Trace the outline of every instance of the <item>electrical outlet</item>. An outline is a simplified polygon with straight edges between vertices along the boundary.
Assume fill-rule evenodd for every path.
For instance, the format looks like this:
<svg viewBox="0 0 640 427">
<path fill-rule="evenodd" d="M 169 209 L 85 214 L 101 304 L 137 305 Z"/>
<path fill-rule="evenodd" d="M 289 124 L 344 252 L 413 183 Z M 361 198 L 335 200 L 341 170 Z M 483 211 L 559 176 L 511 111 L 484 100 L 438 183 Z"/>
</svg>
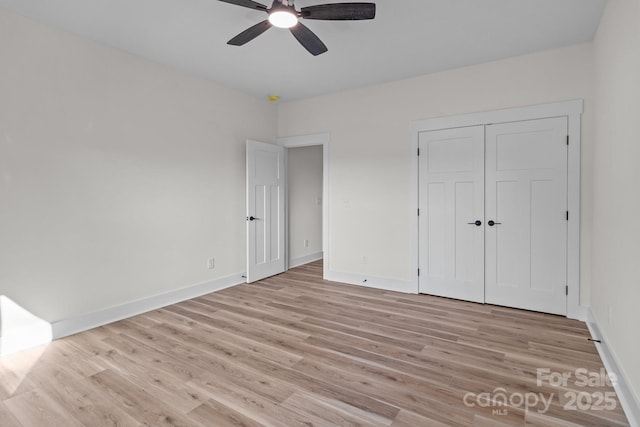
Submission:
<svg viewBox="0 0 640 427">
<path fill-rule="evenodd" d="M 322 205 L 322 197 L 317 197 L 316 200 L 316 205 Z"/>
<path fill-rule="evenodd" d="M 305 239 L 303 243 L 304 247 L 307 248 L 309 247 L 309 240 L 307 239 Z"/>
<path fill-rule="evenodd" d="M 210 269 L 210 270 L 215 268 L 215 258 L 209 258 L 207 261 L 207 268 Z"/>
<path fill-rule="evenodd" d="M 367 256 L 363 256 L 362 259 L 362 264 L 368 264 L 368 258 Z"/>
</svg>

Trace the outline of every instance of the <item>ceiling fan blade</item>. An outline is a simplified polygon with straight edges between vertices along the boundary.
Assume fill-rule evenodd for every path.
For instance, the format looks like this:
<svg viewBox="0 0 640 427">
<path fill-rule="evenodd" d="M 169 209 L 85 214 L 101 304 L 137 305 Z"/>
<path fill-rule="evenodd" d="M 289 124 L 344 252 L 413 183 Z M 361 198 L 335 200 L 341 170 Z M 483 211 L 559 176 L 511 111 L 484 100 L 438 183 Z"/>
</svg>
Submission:
<svg viewBox="0 0 640 427">
<path fill-rule="evenodd" d="M 312 55 L 316 56 L 325 52 L 328 50 L 325 44 L 308 28 L 299 22 L 298 24 L 290 28 L 290 31 L 294 36 Z"/>
<path fill-rule="evenodd" d="M 360 20 L 375 19 L 376 5 L 373 3 L 337 3 L 335 4 L 325 4 L 306 7 L 301 8 L 301 17 L 306 19 L 329 20 Z"/>
<path fill-rule="evenodd" d="M 242 32 L 227 42 L 227 44 L 237 46 L 241 46 L 252 40 L 266 31 L 272 27 L 271 23 L 267 19 L 253 26 Z"/>
<path fill-rule="evenodd" d="M 267 6 L 261 4 L 253 1 L 251 0 L 218 0 L 220 1 L 232 4 L 257 10 L 266 11 L 268 10 Z"/>
</svg>

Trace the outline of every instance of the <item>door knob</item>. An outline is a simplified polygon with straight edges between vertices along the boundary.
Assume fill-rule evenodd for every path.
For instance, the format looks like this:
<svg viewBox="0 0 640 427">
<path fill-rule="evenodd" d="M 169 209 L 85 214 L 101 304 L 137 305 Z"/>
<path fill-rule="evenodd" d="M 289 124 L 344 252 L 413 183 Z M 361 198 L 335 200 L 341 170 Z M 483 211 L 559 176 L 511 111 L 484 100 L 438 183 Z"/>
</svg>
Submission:
<svg viewBox="0 0 640 427">
<path fill-rule="evenodd" d="M 246 220 L 251 221 L 255 221 L 259 219 L 253 216 L 251 216 L 246 218 L 248 219 Z"/>
<path fill-rule="evenodd" d="M 482 224 L 483 223 L 479 220 L 474 221 L 476 222 L 469 223 L 467 224 L 472 225 L 481 226 Z"/>
<path fill-rule="evenodd" d="M 492 221 L 494 220 L 489 220 L 488 223 L 489 226 L 499 225 L 502 223 L 496 222 Z"/>
</svg>

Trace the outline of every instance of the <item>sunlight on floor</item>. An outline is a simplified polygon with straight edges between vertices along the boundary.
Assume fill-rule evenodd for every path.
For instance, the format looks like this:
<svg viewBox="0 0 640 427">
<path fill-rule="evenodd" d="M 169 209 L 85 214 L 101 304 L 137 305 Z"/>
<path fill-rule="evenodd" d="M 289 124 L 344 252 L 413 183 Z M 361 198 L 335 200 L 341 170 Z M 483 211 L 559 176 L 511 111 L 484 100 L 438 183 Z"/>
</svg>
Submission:
<svg viewBox="0 0 640 427">
<path fill-rule="evenodd" d="M 7 397 L 12 395 L 17 391 L 24 381 L 26 377 L 30 374 L 49 346 L 45 344 L 32 349 L 6 356 L 0 357 L 0 397 Z"/>
</svg>

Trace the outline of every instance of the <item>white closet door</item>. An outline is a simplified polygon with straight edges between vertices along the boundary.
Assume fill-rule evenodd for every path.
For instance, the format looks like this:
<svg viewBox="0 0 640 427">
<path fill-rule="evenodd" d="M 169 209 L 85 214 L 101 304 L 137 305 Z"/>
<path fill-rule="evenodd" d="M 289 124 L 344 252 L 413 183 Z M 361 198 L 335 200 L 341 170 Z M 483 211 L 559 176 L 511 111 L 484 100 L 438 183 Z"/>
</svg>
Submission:
<svg viewBox="0 0 640 427">
<path fill-rule="evenodd" d="M 484 303 L 484 126 L 471 127 L 419 133 L 419 198 L 420 214 L 419 218 L 420 262 L 419 291 L 424 293 Z"/>
<path fill-rule="evenodd" d="M 563 117 L 493 125 L 486 126 L 486 302 L 501 305 L 557 314 L 566 315 L 567 212 L 567 119 Z"/>
</svg>

